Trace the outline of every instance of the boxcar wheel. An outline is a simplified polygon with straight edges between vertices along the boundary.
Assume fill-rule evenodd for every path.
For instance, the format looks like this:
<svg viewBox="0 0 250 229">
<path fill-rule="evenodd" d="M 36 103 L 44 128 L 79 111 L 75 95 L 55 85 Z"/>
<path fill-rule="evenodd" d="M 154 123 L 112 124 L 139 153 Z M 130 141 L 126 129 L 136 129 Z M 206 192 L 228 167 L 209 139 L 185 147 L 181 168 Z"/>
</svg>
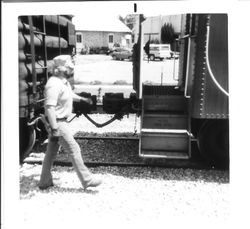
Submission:
<svg viewBox="0 0 250 229">
<path fill-rule="evenodd" d="M 19 162 L 22 163 L 23 163 L 23 160 L 29 155 L 31 151 L 34 146 L 36 139 L 36 132 L 34 128 L 32 127 L 27 127 L 26 131 L 22 133 L 22 136 L 20 136 L 20 158 Z"/>
<path fill-rule="evenodd" d="M 203 158 L 204 158 L 212 165 L 218 167 L 224 168 L 228 168 L 229 164 L 229 127 L 228 120 L 207 120 L 202 126 L 198 134 L 198 146 L 201 154 Z"/>
</svg>

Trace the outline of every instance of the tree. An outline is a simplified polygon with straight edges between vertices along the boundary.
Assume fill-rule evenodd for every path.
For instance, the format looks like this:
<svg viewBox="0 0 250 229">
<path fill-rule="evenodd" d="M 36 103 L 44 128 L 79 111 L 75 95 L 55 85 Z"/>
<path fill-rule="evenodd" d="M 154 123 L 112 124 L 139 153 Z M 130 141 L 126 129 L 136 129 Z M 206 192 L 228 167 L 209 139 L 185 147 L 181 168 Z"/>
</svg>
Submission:
<svg viewBox="0 0 250 229">
<path fill-rule="evenodd" d="M 150 38 L 146 43 L 144 47 L 144 50 L 148 57 L 149 59 L 150 53 Z"/>
<path fill-rule="evenodd" d="M 174 42 L 176 37 L 173 27 L 171 23 L 167 23 L 166 25 L 166 23 L 162 26 L 161 31 L 161 40 L 163 44 L 167 44 L 168 43 L 170 44 Z"/>
<path fill-rule="evenodd" d="M 125 24 L 125 18 L 123 18 L 120 14 L 118 17 L 121 22 Z"/>
</svg>

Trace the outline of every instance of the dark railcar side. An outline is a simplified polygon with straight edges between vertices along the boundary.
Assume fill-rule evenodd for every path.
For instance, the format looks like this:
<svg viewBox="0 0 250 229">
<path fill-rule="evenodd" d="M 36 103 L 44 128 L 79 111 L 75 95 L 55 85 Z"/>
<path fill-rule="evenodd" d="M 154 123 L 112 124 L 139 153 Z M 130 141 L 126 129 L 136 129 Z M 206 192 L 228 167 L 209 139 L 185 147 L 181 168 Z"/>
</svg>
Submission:
<svg viewBox="0 0 250 229">
<path fill-rule="evenodd" d="M 34 128 L 27 125 L 30 120 L 43 111 L 43 95 L 44 87 L 48 79 L 52 61 L 53 58 L 58 55 L 65 54 L 71 55 L 75 47 L 75 28 L 72 22 L 72 15 L 34 15 L 32 16 L 19 16 L 18 22 L 19 68 L 19 111 L 20 123 L 19 127 L 20 157 L 20 162 L 23 160 L 34 144 L 36 137 Z"/>
</svg>

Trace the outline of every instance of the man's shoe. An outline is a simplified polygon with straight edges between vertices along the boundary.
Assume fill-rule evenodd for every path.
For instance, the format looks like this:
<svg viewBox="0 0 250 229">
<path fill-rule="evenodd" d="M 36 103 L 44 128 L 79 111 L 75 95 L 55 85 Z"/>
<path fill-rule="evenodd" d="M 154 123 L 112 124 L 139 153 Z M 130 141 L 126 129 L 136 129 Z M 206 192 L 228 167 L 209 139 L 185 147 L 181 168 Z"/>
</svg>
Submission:
<svg viewBox="0 0 250 229">
<path fill-rule="evenodd" d="M 102 180 L 98 178 L 94 177 L 92 177 L 90 181 L 88 181 L 84 187 L 85 191 L 88 187 L 95 187 L 99 186 L 102 182 Z"/>
<path fill-rule="evenodd" d="M 44 190 L 52 186 L 54 186 L 52 178 L 52 175 L 46 182 L 42 182 L 40 181 L 38 185 L 38 186 L 40 190 Z"/>
<path fill-rule="evenodd" d="M 54 185 L 52 182 L 51 184 L 41 185 L 39 184 L 38 186 L 40 190 L 44 190 L 50 187 L 54 186 Z"/>
</svg>

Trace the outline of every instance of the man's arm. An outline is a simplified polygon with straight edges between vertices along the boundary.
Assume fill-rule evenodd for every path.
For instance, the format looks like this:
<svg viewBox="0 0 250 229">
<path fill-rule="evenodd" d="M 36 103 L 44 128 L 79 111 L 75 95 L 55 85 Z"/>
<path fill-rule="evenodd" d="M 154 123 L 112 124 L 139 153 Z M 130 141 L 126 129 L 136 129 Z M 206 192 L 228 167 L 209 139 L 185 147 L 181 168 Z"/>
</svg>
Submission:
<svg viewBox="0 0 250 229">
<path fill-rule="evenodd" d="M 93 99 L 89 98 L 82 97 L 72 92 L 73 94 L 73 101 L 78 102 L 83 101 L 90 104 L 91 106 L 93 104 L 92 100 Z"/>
<path fill-rule="evenodd" d="M 51 105 L 46 105 L 45 108 L 46 110 L 49 123 L 52 130 L 54 129 L 54 130 L 58 129 L 58 125 L 57 123 L 55 110 L 55 106 Z"/>
</svg>

